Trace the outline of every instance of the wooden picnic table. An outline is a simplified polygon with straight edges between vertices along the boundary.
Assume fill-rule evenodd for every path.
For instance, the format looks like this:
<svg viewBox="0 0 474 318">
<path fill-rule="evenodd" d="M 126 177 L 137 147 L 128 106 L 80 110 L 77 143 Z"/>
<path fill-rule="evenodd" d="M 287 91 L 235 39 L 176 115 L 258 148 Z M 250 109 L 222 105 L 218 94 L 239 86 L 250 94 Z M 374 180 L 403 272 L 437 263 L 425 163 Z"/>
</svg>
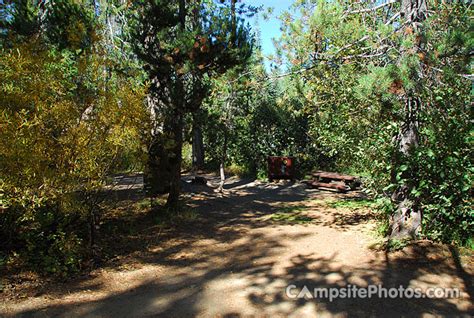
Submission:
<svg viewBox="0 0 474 318">
<path fill-rule="evenodd" d="M 357 177 L 348 175 L 341 174 L 333 172 L 317 171 L 312 174 L 313 179 L 306 182 L 310 187 L 315 188 L 321 188 L 331 190 L 336 190 L 340 192 L 346 192 L 354 189 L 360 186 L 360 181 Z"/>
<path fill-rule="evenodd" d="M 350 187 L 349 187 L 343 183 L 328 183 L 313 181 L 306 182 L 310 187 L 320 189 L 318 188 L 322 188 L 330 190 L 336 190 L 344 193 L 350 190 Z"/>
<path fill-rule="evenodd" d="M 355 181 L 357 178 L 353 176 L 340 174 L 338 173 L 321 171 L 317 171 L 312 174 L 312 176 L 320 179 L 339 180 L 337 181 L 351 182 Z"/>
</svg>

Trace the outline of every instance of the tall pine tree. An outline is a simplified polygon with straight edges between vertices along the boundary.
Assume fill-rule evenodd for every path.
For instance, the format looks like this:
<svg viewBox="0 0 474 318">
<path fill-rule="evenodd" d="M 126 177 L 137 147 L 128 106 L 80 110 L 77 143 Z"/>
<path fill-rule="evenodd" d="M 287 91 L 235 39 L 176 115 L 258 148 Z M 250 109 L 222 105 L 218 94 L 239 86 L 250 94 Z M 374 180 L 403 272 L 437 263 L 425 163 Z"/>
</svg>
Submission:
<svg viewBox="0 0 474 318">
<path fill-rule="evenodd" d="M 184 115 L 198 111 L 209 90 L 206 79 L 224 73 L 229 69 L 243 63 L 252 55 L 253 40 L 249 28 L 244 25 L 243 19 L 238 17 L 235 8 L 236 0 L 232 0 L 228 3 L 217 4 L 213 1 L 197 1 L 143 0 L 133 2 L 130 19 L 131 39 L 135 53 L 142 62 L 149 78 L 149 86 L 148 102 L 154 122 L 150 140 L 146 179 L 148 194 L 169 193 L 167 204 L 168 208 L 177 209 L 180 192 Z M 245 12 L 245 6 L 240 6 L 240 11 Z"/>
</svg>

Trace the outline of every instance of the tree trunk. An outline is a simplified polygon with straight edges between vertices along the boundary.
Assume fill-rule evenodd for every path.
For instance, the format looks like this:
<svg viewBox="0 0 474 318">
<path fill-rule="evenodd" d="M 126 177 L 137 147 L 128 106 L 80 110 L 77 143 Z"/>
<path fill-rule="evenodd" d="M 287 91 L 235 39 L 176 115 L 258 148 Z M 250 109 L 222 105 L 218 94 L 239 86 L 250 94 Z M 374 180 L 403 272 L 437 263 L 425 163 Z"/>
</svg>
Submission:
<svg viewBox="0 0 474 318">
<path fill-rule="evenodd" d="M 164 128 L 163 132 L 152 137 L 151 145 L 149 147 L 147 165 L 145 169 L 145 181 L 144 179 L 146 193 L 151 196 L 155 196 L 169 192 L 171 180 L 171 172 L 172 170 L 170 160 L 170 155 L 169 150 L 165 147 L 168 143 L 169 129 Z"/>
<path fill-rule="evenodd" d="M 203 137 L 201 126 L 201 122 L 197 113 L 193 113 L 193 129 L 192 152 L 192 165 L 194 171 L 204 168 L 204 160 L 205 154 L 204 150 Z"/>
<path fill-rule="evenodd" d="M 159 111 L 158 100 L 150 94 L 147 99 L 152 125 L 152 129 L 150 132 L 150 144 L 148 148 L 148 155 L 147 162 L 144 173 L 144 186 L 147 194 L 152 197 L 162 194 L 168 193 L 170 181 L 170 171 L 168 153 L 166 148 L 167 140 L 166 136 L 170 126 L 169 119 L 165 118 L 163 124 L 158 115 Z"/>
<path fill-rule="evenodd" d="M 390 237 L 394 239 L 415 239 L 421 228 L 422 213 L 419 207 L 419 202 L 411 193 L 413 189 L 417 186 L 414 176 L 415 172 L 413 168 L 408 166 L 401 174 L 402 179 L 406 181 L 399 185 L 392 195 L 392 200 L 398 206 L 391 219 L 391 233 Z M 407 97 L 406 104 L 406 117 L 401 127 L 398 137 L 396 138 L 397 144 L 397 153 L 392 169 L 396 169 L 392 173 L 392 177 L 399 173 L 401 165 L 407 162 L 407 159 L 415 148 L 418 147 L 419 141 L 418 121 L 417 116 L 421 103 L 419 99 L 415 98 Z"/>
<path fill-rule="evenodd" d="M 181 181 L 181 170 L 184 120 L 183 117 L 183 112 L 185 108 L 184 101 L 178 98 L 184 96 L 180 91 L 183 85 L 177 85 L 175 94 L 170 94 L 169 100 L 165 103 L 167 111 L 163 111 L 158 99 L 154 98 L 151 93 L 148 97 L 148 101 L 151 112 L 152 122 L 154 122 L 151 144 L 149 148 L 148 161 L 145 173 L 145 186 L 148 194 L 153 195 L 169 193 L 166 205 L 168 209 L 173 210 L 178 209 Z M 184 31 L 186 20 L 186 4 L 185 0 L 178 0 L 179 10 L 178 15 L 180 23 L 180 28 Z M 161 112 L 164 114 L 163 125 L 159 126 L 157 116 Z M 159 83 L 155 79 L 154 84 Z"/>
<path fill-rule="evenodd" d="M 179 200 L 181 189 L 181 169 L 182 157 L 183 135 L 183 130 L 184 122 L 183 115 L 180 109 L 186 109 L 185 101 L 174 100 L 175 105 L 172 106 L 174 110 L 171 114 L 170 135 L 173 141 L 173 144 L 170 150 L 169 162 L 170 174 L 169 193 L 166 205 L 167 209 L 171 211 L 177 211 L 179 208 Z M 185 31 L 186 19 L 186 0 L 179 0 L 179 17 L 181 30 Z"/>
<path fill-rule="evenodd" d="M 183 128 L 184 124 L 183 115 L 175 111 L 173 116 L 169 115 L 165 119 L 162 132 L 154 135 L 151 145 L 148 152 L 148 161 L 145 173 L 145 187 L 148 195 L 154 196 L 161 194 L 169 193 L 166 206 L 171 210 L 176 210 L 178 206 L 181 187 L 181 170 L 182 156 L 183 134 Z"/>
<path fill-rule="evenodd" d="M 220 174 L 220 181 L 218 189 L 218 192 L 222 193 L 225 183 L 225 163 L 223 162 L 221 162 L 219 170 Z"/>
<path fill-rule="evenodd" d="M 222 193 L 225 183 L 225 164 L 227 152 L 227 141 L 228 137 L 227 135 L 227 131 L 225 131 L 224 134 L 224 141 L 222 150 L 222 154 L 220 166 L 220 182 L 219 186 L 218 191 Z"/>
<path fill-rule="evenodd" d="M 400 131 L 396 140 L 397 153 L 394 157 L 395 161 L 392 165 L 392 177 L 401 172 L 402 181 L 392 195 L 392 200 L 398 206 L 390 221 L 391 229 L 390 237 L 396 239 L 413 239 L 417 237 L 422 225 L 422 214 L 419 204 L 418 199 L 412 194 L 412 190 L 418 186 L 415 173 L 415 168 L 410 166 L 408 158 L 419 145 L 419 125 L 418 118 L 422 103 L 421 99 L 414 92 L 410 91 L 405 93 L 405 112 L 404 119 L 400 127 Z M 412 50 L 416 55 L 422 48 L 423 44 L 423 33 L 420 26 L 427 16 L 427 7 L 426 0 L 401 0 L 401 16 L 408 22 L 406 28 L 411 28 L 417 35 L 417 42 Z M 421 65 L 412 79 L 415 83 L 415 87 L 419 86 L 422 75 Z M 407 165 L 404 169 L 400 169 L 403 164 Z M 406 51 L 406 54 L 413 54 Z"/>
<path fill-rule="evenodd" d="M 232 27 L 231 36 L 231 41 L 232 45 L 237 44 L 235 43 L 237 36 L 237 26 L 236 7 L 236 0 L 231 0 L 231 29 Z"/>
<path fill-rule="evenodd" d="M 182 114 L 176 114 L 170 130 L 174 143 L 169 155 L 170 180 L 169 189 L 169 193 L 166 205 L 167 209 L 174 211 L 178 210 L 179 206 L 179 198 L 181 190 L 181 168 L 182 156 L 183 134 L 183 128 L 184 122 Z"/>
<path fill-rule="evenodd" d="M 186 11 L 186 1 L 184 0 L 179 0 L 179 16 L 180 26 L 183 31 L 185 29 L 186 17 L 187 12 Z"/>
</svg>

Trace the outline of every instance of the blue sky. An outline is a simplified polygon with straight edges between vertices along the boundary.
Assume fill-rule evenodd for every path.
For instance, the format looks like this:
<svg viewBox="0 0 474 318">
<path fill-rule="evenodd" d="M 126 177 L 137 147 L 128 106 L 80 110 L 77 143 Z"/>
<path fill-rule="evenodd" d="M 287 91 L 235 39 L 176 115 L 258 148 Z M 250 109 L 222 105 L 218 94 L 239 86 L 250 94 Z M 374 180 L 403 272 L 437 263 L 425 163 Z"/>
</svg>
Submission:
<svg viewBox="0 0 474 318">
<path fill-rule="evenodd" d="M 272 16 L 269 20 L 264 20 L 261 14 L 258 20 L 261 32 L 262 50 L 265 55 L 269 55 L 275 53 L 274 47 L 272 42 L 272 38 L 277 38 L 281 35 L 280 28 L 280 22 L 277 18 L 285 11 L 289 9 L 294 0 L 242 0 L 247 4 L 257 6 L 263 5 L 265 8 L 269 7 L 273 7 L 274 9 Z M 255 20 L 250 21 L 251 25 L 255 25 Z M 266 64 L 268 68 L 268 62 L 266 59 Z"/>
</svg>

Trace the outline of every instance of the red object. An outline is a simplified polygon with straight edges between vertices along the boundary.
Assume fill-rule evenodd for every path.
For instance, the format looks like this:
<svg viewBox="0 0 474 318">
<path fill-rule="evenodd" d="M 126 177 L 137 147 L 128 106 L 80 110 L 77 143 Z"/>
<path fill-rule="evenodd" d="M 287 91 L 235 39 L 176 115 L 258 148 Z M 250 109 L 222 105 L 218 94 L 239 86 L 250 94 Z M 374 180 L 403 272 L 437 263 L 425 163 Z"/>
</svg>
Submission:
<svg viewBox="0 0 474 318">
<path fill-rule="evenodd" d="M 275 179 L 295 179 L 294 170 L 295 161 L 294 157 L 274 157 L 270 156 L 272 157 L 268 157 L 268 179 L 271 181 Z"/>
</svg>

